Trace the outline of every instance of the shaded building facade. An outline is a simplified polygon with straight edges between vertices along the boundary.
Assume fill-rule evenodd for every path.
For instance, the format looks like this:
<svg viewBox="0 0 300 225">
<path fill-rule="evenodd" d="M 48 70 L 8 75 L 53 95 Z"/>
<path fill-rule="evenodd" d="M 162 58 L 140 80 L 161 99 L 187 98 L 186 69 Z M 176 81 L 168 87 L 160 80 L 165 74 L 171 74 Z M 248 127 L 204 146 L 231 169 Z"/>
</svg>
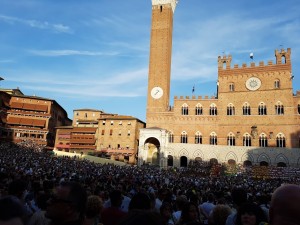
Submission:
<svg viewBox="0 0 300 225">
<path fill-rule="evenodd" d="M 1 124 L 2 129 L 1 138 L 5 141 L 11 141 L 15 143 L 29 140 L 38 145 L 44 146 L 50 149 L 54 148 L 55 134 L 55 127 L 60 126 L 71 125 L 72 121 L 68 117 L 66 111 L 54 100 L 41 97 L 24 95 L 19 89 L 1 89 L 1 100 L 3 100 L 1 106 L 2 123 Z"/>
</svg>

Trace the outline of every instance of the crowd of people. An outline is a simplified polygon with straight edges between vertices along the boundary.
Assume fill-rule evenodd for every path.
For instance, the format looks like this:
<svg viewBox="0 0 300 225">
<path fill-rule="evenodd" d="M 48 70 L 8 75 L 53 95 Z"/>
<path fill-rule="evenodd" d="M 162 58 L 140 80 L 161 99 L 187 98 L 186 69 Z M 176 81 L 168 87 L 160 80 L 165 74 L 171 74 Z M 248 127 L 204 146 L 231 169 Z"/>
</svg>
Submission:
<svg viewBox="0 0 300 225">
<path fill-rule="evenodd" d="M 214 167 L 206 163 L 195 163 L 185 168 L 174 168 L 162 169 L 146 165 L 141 167 L 135 166 L 118 166 L 111 164 L 98 164 L 80 158 L 64 157 L 57 157 L 34 146 L 26 145 L 16 145 L 9 143 L 0 143 L 0 224 L 23 225 L 59 225 L 67 224 L 100 225 L 160 224 L 169 225 L 205 224 L 216 225 L 255 225 L 268 223 L 272 225 L 286 224 L 282 222 L 289 220 L 289 224 L 300 224 L 300 180 L 299 173 L 277 177 L 258 177 L 252 175 L 251 167 L 230 175 L 212 173 Z M 291 171 L 299 171 L 295 169 Z"/>
</svg>

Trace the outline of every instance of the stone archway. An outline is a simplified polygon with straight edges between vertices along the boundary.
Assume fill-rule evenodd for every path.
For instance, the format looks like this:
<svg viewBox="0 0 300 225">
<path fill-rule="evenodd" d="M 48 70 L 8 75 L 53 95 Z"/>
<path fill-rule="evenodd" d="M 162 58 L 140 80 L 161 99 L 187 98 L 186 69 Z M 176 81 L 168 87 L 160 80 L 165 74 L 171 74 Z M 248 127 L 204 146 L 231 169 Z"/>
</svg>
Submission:
<svg viewBox="0 0 300 225">
<path fill-rule="evenodd" d="M 269 166 L 269 163 L 265 161 L 261 161 L 259 164 L 261 166 L 267 166 L 265 167 Z"/>
<path fill-rule="evenodd" d="M 159 165 L 160 163 L 160 143 L 158 139 L 152 137 L 147 139 L 146 139 L 145 143 L 144 143 L 147 148 L 147 156 L 146 163 L 149 164 L 149 163 L 153 165 Z"/>
<path fill-rule="evenodd" d="M 252 162 L 250 160 L 246 160 L 243 162 L 243 166 L 248 167 L 252 166 Z"/>
<path fill-rule="evenodd" d="M 210 162 L 211 165 L 215 165 L 218 164 L 218 160 L 215 158 L 211 158 L 209 162 Z"/>
<path fill-rule="evenodd" d="M 172 167 L 173 165 L 174 160 L 172 155 L 168 155 L 167 162 L 167 166 L 168 166 Z"/>
<path fill-rule="evenodd" d="M 278 162 L 277 165 L 277 167 L 287 167 L 286 163 L 282 162 Z"/>
<path fill-rule="evenodd" d="M 181 156 L 180 159 L 180 167 L 187 167 L 188 163 L 187 162 L 187 157 L 185 156 Z"/>
<path fill-rule="evenodd" d="M 236 165 L 236 161 L 233 159 L 229 159 L 228 162 L 229 165 L 234 166 Z"/>
</svg>

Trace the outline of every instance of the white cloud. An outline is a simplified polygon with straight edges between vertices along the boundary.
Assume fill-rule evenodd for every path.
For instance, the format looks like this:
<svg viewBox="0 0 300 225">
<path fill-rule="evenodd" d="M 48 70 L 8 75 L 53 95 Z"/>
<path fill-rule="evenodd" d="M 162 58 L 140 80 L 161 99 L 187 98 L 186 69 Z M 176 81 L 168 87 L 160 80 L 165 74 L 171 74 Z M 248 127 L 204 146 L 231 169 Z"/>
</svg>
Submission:
<svg viewBox="0 0 300 225">
<path fill-rule="evenodd" d="M 35 20 L 28 20 L 20 18 L 3 15 L 0 15 L 0 20 L 1 20 L 7 23 L 12 24 L 18 23 L 26 25 L 34 28 L 51 30 L 51 31 L 59 33 L 72 33 L 72 31 L 69 27 L 62 24 L 51 24 L 46 21 L 43 22 Z"/>
<path fill-rule="evenodd" d="M 52 57 L 57 56 L 70 56 L 75 55 L 92 56 L 114 56 L 120 54 L 117 52 L 95 52 L 87 51 L 69 50 L 29 50 L 29 52 L 35 55 L 42 56 L 48 56 Z"/>
</svg>

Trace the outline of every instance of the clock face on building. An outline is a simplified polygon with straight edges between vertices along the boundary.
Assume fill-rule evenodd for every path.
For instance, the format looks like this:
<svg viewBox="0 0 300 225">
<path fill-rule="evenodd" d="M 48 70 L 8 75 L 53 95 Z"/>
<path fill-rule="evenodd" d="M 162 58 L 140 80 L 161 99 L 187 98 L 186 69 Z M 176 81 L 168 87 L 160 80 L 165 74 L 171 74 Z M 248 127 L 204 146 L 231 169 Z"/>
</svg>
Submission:
<svg viewBox="0 0 300 225">
<path fill-rule="evenodd" d="M 261 80 L 260 79 L 255 77 L 253 77 L 249 78 L 246 82 L 246 88 L 249 90 L 254 91 L 260 88 L 261 84 Z"/>
<path fill-rule="evenodd" d="M 151 94 L 152 98 L 157 99 L 161 98 L 163 95 L 163 89 L 162 88 L 157 86 L 158 87 L 154 87 L 151 91 Z"/>
</svg>

